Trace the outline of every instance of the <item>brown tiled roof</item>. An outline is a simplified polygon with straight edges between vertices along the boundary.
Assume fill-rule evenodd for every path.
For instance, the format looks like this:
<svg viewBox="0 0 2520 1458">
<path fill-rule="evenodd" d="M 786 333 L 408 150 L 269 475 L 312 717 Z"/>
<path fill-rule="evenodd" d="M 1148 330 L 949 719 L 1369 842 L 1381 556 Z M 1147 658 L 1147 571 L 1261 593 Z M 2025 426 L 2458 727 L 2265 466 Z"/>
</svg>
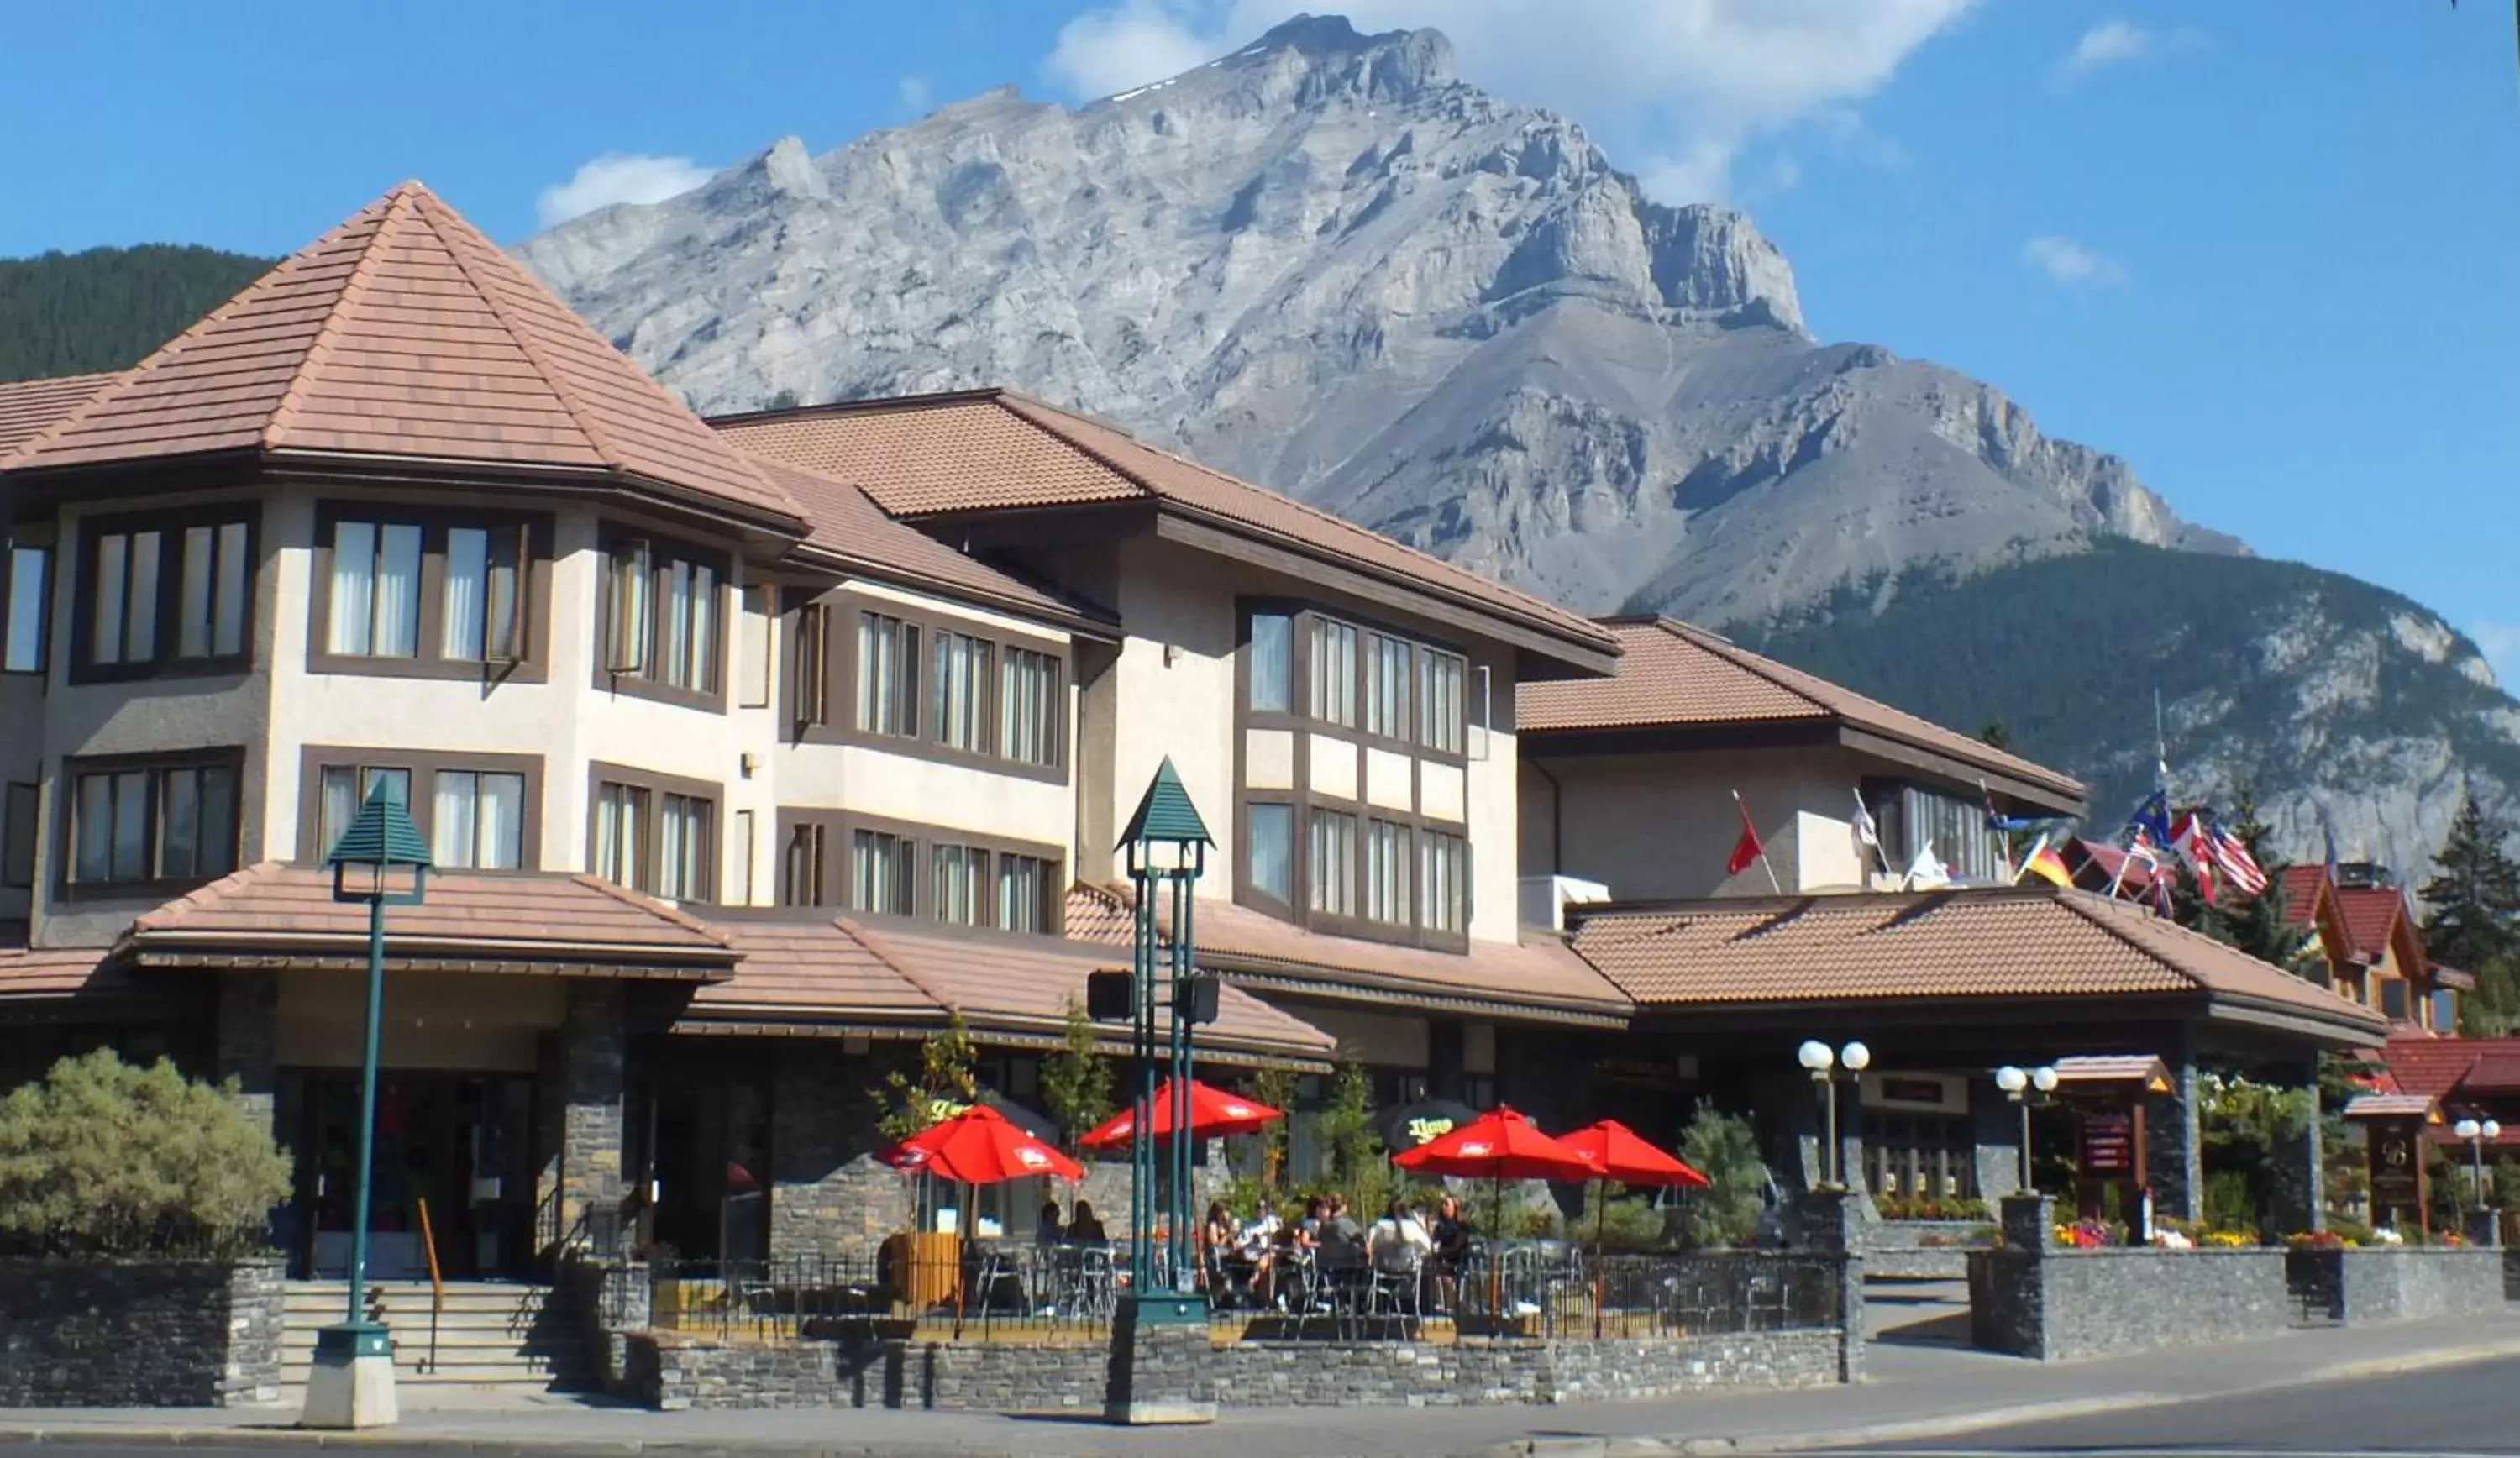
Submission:
<svg viewBox="0 0 2520 1458">
<path fill-rule="evenodd" d="M 750 464 L 568 309 L 556 295 L 424 186 L 409 181 L 359 212 L 0 460 L 7 470 L 132 462 L 234 451 L 482 463 L 602 471 L 786 522 L 795 520 L 795 507 Z"/>
<path fill-rule="evenodd" d="M 2344 927 L 2356 956 L 2368 962 L 2377 962 L 2388 949 L 2400 918 L 2408 912 L 2403 892 L 2394 888 L 2366 887 L 2339 887 L 2333 892 Z"/>
<path fill-rule="evenodd" d="M 2318 894 L 2327 883 L 2326 867 L 2317 864 L 2296 864 L 2283 867 L 2276 876 L 2283 900 L 2285 925 L 2300 926 L 2310 924 L 2316 914 Z"/>
<path fill-rule="evenodd" d="M 1064 622 L 1081 618 L 1104 626 L 1112 621 L 1106 610 L 1082 607 L 959 552 L 912 526 L 892 519 L 858 488 L 821 472 L 747 451 L 742 454 L 800 508 L 809 530 L 803 547 L 835 558 L 852 570 L 909 586 L 933 588 L 951 596 L 1016 612 Z"/>
<path fill-rule="evenodd" d="M 1606 632 L 1576 614 L 1414 550 L 1329 514 L 1147 444 L 1114 427 L 1008 391 L 993 390 L 724 418 L 712 423 L 748 450 L 803 464 L 861 486 L 893 515 L 913 518 L 969 512 L 1152 500 L 1306 552 L 1403 579 L 1424 590 L 1520 623 L 1598 653 L 1613 649 Z"/>
<path fill-rule="evenodd" d="M 0 383 L 0 456 L 50 427 L 116 376 L 108 373 L 73 376 L 25 381 Z"/>
<path fill-rule="evenodd" d="M 730 920 L 722 929 L 744 954 L 733 981 L 698 992 L 692 1004 L 691 1019 L 757 1024 L 795 1021 L 935 1024 L 949 1011 L 959 1011 L 974 1031 L 1054 1039 L 1063 1034 L 1069 1002 L 1083 1003 L 1087 974 L 1126 964 L 1105 950 L 1054 938 L 952 930 L 909 921 L 850 916 L 825 921 Z M 1335 1045 L 1330 1037 L 1237 989 L 1227 988 L 1220 999 L 1220 1020 L 1199 1033 L 1202 1045 L 1309 1061 L 1326 1060 Z"/>
<path fill-rule="evenodd" d="M 589 875 L 431 873 L 424 905 L 387 908 L 388 952 L 497 961 L 579 961 L 654 969 L 687 968 L 695 975 L 720 976 L 737 956 L 724 937 L 686 912 Z M 128 942 L 142 953 L 176 948 L 229 947 L 280 952 L 297 949 L 328 953 L 367 945 L 368 915 L 365 904 L 335 902 L 331 873 L 319 868 L 262 862 L 136 917 Z"/>
<path fill-rule="evenodd" d="M 1200 898 L 1195 904 L 1197 960 L 1247 983 L 1311 995 L 1406 1005 L 1476 1005 L 1500 1016 L 1608 1024 L 1625 1022 L 1631 1000 L 1547 929 L 1527 928 L 1516 946 L 1473 940 L 1466 954 L 1429 950 L 1311 931 L 1220 899 Z M 1070 894 L 1068 932 L 1125 948 L 1131 939 L 1130 895 L 1118 889 L 1081 888 L 1089 919 L 1079 923 L 1080 895 Z"/>
<path fill-rule="evenodd" d="M 57 1006 L 74 1001 L 146 999 L 149 991 L 135 987 L 127 961 L 116 958 L 112 949 L 92 948 L 68 949 L 0 948 L 0 1006 L 22 1012 L 26 1004 Z"/>
<path fill-rule="evenodd" d="M 1720 636 L 1668 618 L 1609 620 L 1623 651 L 1613 678 L 1523 683 L 1516 689 L 1517 732 L 1692 728 L 1732 724 L 1831 721 L 1900 740 L 2034 786 L 2079 806 L 2088 793 L 2081 781 L 1740 647 Z"/>
<path fill-rule="evenodd" d="M 2101 997 L 2134 994 L 2196 994 L 2310 1017 L 2368 1037 L 2387 1028 L 2380 1015 L 2222 944 L 2105 896 L 2042 886 L 1898 894 L 1724 900 L 1586 915 L 1574 938 L 1574 949 L 1642 1004 L 1665 1008 L 1936 999 Z"/>
</svg>

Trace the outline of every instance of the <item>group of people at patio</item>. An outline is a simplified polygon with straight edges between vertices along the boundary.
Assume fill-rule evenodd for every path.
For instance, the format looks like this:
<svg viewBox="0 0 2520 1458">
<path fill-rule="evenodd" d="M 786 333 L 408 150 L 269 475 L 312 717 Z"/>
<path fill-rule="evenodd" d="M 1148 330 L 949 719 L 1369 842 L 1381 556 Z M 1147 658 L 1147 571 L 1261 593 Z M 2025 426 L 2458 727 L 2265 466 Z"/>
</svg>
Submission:
<svg viewBox="0 0 2520 1458">
<path fill-rule="evenodd" d="M 1403 1280 L 1430 1285 L 1437 1305 L 1448 1306 L 1461 1272 L 1473 1256 L 1474 1239 L 1458 1201 L 1449 1195 L 1430 1204 L 1389 1199 L 1381 1216 L 1366 1226 L 1356 1219 L 1343 1193 L 1310 1196 L 1298 1219 L 1283 1220 L 1264 1194 L 1249 1220 L 1237 1220 L 1221 1200 L 1210 1205 L 1199 1234 L 1200 1285 L 1220 1308 L 1246 1307 L 1299 1314 L 1353 1305 L 1376 1284 L 1391 1288 Z M 1430 1292 L 1412 1290 L 1406 1304 L 1416 1310 Z"/>
</svg>

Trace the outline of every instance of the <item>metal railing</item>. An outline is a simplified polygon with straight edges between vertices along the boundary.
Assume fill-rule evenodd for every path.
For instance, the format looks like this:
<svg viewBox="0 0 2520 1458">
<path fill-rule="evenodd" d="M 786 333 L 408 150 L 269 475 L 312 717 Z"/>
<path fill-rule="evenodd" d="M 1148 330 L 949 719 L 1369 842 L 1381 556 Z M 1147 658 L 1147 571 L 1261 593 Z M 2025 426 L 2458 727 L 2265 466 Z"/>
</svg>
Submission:
<svg viewBox="0 0 2520 1458">
<path fill-rule="evenodd" d="M 1218 1339 L 1414 1340 L 1431 1334 L 1638 1340 L 1835 1327 L 1842 1320 L 1844 1264 L 1835 1257 L 1804 1253 L 1732 1252 L 1605 1255 L 1557 1243 L 1514 1243 L 1455 1264 L 1434 1260 L 1391 1266 L 1332 1266 L 1283 1254 L 1265 1269 L 1228 1260 L 1194 1282 L 1209 1295 Z M 645 1323 L 657 1329 L 746 1342 L 916 1340 L 1087 1344 L 1104 1341 L 1128 1277 L 1126 1248 L 895 1238 L 875 1258 L 808 1257 L 741 1261 L 681 1260 L 652 1263 L 647 1272 Z"/>
<path fill-rule="evenodd" d="M 445 1299 L 445 1289 L 427 1200 L 419 1197 L 416 1201 L 418 1220 L 431 1287 L 431 1301 L 428 1354 L 420 1371 L 433 1372 L 437 1364 L 439 1325 Z"/>
</svg>

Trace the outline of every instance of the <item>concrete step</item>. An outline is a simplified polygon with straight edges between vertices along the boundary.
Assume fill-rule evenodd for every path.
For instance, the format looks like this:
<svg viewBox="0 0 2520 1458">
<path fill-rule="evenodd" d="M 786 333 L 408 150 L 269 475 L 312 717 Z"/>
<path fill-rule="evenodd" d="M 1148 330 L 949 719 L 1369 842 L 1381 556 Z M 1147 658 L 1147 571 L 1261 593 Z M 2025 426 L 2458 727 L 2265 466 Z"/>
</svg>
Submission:
<svg viewBox="0 0 2520 1458">
<path fill-rule="evenodd" d="M 550 1307 L 550 1288 L 524 1283 L 489 1282 L 449 1283 L 440 1299 L 427 1282 L 371 1282 L 369 1309 L 380 1309 L 396 1342 L 396 1380 L 416 1384 L 540 1392 L 573 1384 L 588 1368 L 583 1340 L 566 1314 Z M 348 1294 L 344 1282 L 292 1282 L 286 1300 L 281 1348 L 283 1386 L 292 1393 L 303 1390 L 320 1330 L 341 1318 Z M 436 1304 L 434 1361 L 430 1362 L 432 1306 Z"/>
</svg>

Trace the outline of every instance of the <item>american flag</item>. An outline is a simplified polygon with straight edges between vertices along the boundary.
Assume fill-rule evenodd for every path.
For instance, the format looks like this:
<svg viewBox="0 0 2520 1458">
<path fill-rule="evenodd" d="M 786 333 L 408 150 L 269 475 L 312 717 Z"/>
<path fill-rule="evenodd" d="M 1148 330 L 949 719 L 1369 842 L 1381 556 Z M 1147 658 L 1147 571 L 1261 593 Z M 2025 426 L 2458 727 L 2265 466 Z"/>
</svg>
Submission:
<svg viewBox="0 0 2520 1458">
<path fill-rule="evenodd" d="M 2209 822 L 2205 828 L 2206 844 L 2214 863 L 2228 883 L 2246 896 L 2254 897 L 2264 894 L 2269 884 L 2269 879 L 2241 838 L 2218 822 Z"/>
</svg>

